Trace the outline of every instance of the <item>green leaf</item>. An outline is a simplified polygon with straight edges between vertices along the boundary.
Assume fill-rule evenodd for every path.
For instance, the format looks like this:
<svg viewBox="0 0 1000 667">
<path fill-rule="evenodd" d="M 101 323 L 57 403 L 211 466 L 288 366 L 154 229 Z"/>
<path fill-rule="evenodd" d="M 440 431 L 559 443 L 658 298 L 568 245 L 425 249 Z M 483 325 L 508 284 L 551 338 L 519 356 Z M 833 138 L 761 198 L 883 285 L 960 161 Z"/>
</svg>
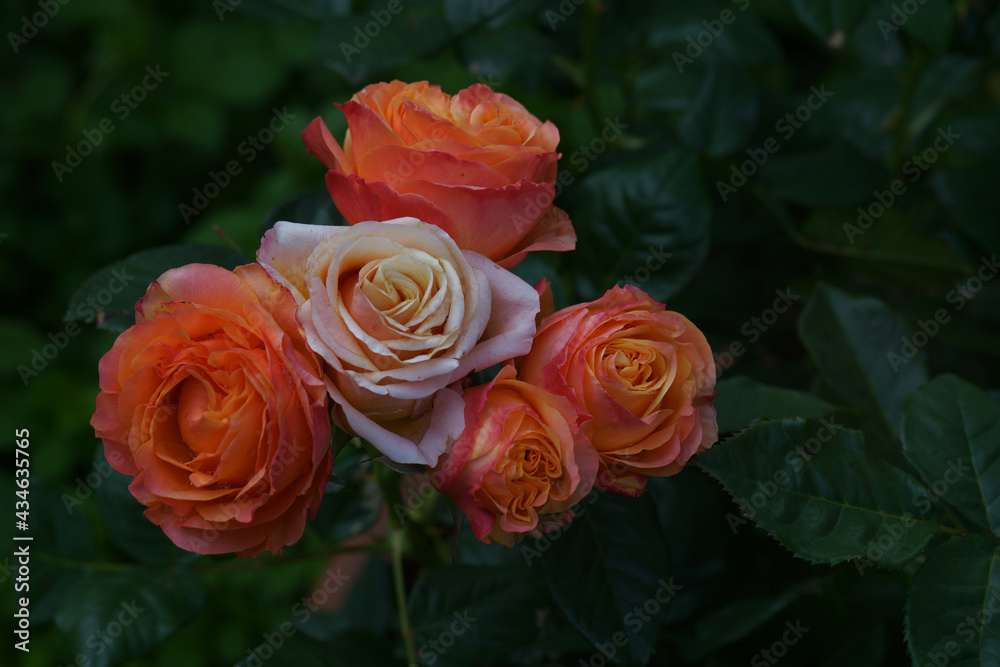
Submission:
<svg viewBox="0 0 1000 667">
<path fill-rule="evenodd" d="M 655 507 L 647 496 L 632 498 L 610 493 L 599 495 L 595 504 L 582 506 L 582 510 L 567 530 L 562 533 L 542 538 L 537 544 L 546 579 L 555 599 L 570 620 L 595 647 L 619 647 L 624 662 L 645 664 L 653 653 L 659 632 L 666 623 L 669 603 L 676 591 L 670 576 L 669 551 L 660 528 Z"/>
<path fill-rule="evenodd" d="M 835 146 L 812 151 L 786 155 L 778 154 L 762 167 L 759 178 L 760 186 L 770 197 L 793 203 L 811 207 L 830 205 L 852 206 L 868 202 L 875 190 L 885 183 L 885 171 L 879 164 L 863 156 L 851 146 L 839 141 Z"/>
<path fill-rule="evenodd" d="M 523 565 L 503 568 L 454 565 L 434 568 L 426 572 L 415 585 L 408 603 L 412 623 L 416 633 L 414 642 L 419 664 L 472 665 L 479 664 L 485 655 L 498 659 L 516 648 L 520 642 L 529 643 L 537 632 L 535 610 L 547 603 L 544 588 Z M 518 642 L 511 642 L 511 637 L 518 637 Z"/>
<path fill-rule="evenodd" d="M 996 622 L 1000 607 L 1000 553 L 988 538 L 977 536 L 953 539 L 931 552 L 912 582 L 906 609 L 905 631 L 908 648 L 915 665 L 947 665 L 951 667 L 983 667 L 1000 664 L 1000 625 Z"/>
<path fill-rule="evenodd" d="M 192 263 L 205 263 L 219 265 L 229 269 L 251 262 L 251 259 L 224 246 L 184 244 L 166 246 L 138 252 L 120 261 L 111 264 L 91 276 L 71 297 L 64 319 L 68 321 L 82 320 L 88 323 L 95 320 L 98 328 L 116 332 L 123 331 L 134 324 L 134 308 L 137 301 L 144 295 L 150 284 L 167 270 Z"/>
<path fill-rule="evenodd" d="M 908 125 L 908 135 L 913 140 L 908 148 L 917 154 L 932 146 L 937 137 L 932 133 L 937 131 L 939 125 L 934 122 L 942 108 L 950 101 L 964 97 L 978 84 L 981 77 L 980 72 L 984 66 L 984 60 L 952 54 L 947 54 L 932 62 L 922 74 L 913 95 L 910 111 L 905 121 Z M 925 135 L 924 130 L 932 127 L 931 134 Z"/>
<path fill-rule="evenodd" d="M 882 0 L 875 9 L 870 19 L 876 21 L 882 34 L 886 36 L 901 29 L 932 49 L 940 52 L 946 49 L 955 24 L 955 10 L 947 0 Z"/>
<path fill-rule="evenodd" d="M 805 392 L 765 385 L 746 377 L 737 377 L 719 381 L 716 386 L 717 395 L 713 402 L 717 412 L 720 432 L 736 431 L 758 420 L 817 417 L 835 410 L 836 406 Z"/>
<path fill-rule="evenodd" d="M 798 17 L 821 38 L 827 39 L 836 31 L 848 31 L 854 22 L 862 16 L 867 8 L 866 0 L 794 0 L 793 5 Z"/>
<path fill-rule="evenodd" d="M 910 341 L 911 331 L 902 320 L 888 309 L 884 303 L 874 297 L 854 297 L 832 287 L 820 285 L 807 304 L 799 321 L 799 336 L 827 382 L 849 402 L 873 416 L 885 425 L 893 436 L 898 435 L 898 427 L 903 403 L 910 394 L 928 379 L 921 361 L 900 356 L 906 352 L 904 341 Z"/>
<path fill-rule="evenodd" d="M 831 418 L 815 422 L 798 419 L 757 424 L 697 456 L 697 464 L 722 483 L 746 514 L 796 555 L 816 563 L 837 563 L 862 556 L 887 567 L 903 566 L 921 552 L 935 532 L 918 510 L 913 500 L 925 492 L 919 484 L 871 452 L 862 433 L 840 427 Z M 734 527 L 744 520 L 731 515 L 727 518 Z"/>
<path fill-rule="evenodd" d="M 803 234 L 813 241 L 826 247 L 827 251 L 863 263 L 868 270 L 881 269 L 885 275 L 906 284 L 922 286 L 934 282 L 945 283 L 968 275 L 972 270 L 968 263 L 959 258 L 946 242 L 919 229 L 912 217 L 893 209 L 887 210 L 873 198 L 869 203 L 850 213 L 828 210 L 822 210 L 811 216 L 803 227 Z M 907 196 L 906 188 L 914 187 L 901 178 L 893 182 L 904 186 L 900 196 L 888 188 L 879 188 L 879 195 L 884 202 Z M 881 216 L 872 216 L 871 211 L 885 211 Z"/>
<path fill-rule="evenodd" d="M 710 654 L 745 637 L 805 594 L 817 595 L 822 592 L 819 580 L 812 579 L 789 587 L 773 595 L 751 597 L 740 599 L 722 606 L 698 620 L 692 632 L 679 635 L 676 640 L 678 648 L 685 660 L 690 663 L 700 661 Z"/>
<path fill-rule="evenodd" d="M 197 556 L 175 546 L 158 526 L 144 516 L 145 507 L 129 492 L 128 487 L 133 478 L 111 469 L 103 454 L 103 446 L 98 445 L 94 460 L 94 468 L 102 479 L 93 492 L 103 519 L 108 528 L 108 538 L 123 552 L 145 564 L 160 565 L 193 559 Z"/>
<path fill-rule="evenodd" d="M 576 250 L 569 259 L 578 269 L 574 271 L 577 289 L 583 299 L 590 300 L 598 297 L 614 284 L 624 282 L 636 284 L 656 299 L 667 300 L 689 280 L 706 255 L 709 242 L 709 209 L 699 175 L 697 160 L 692 152 L 671 149 L 652 159 L 606 169 L 585 180 L 573 206 L 575 226 L 579 237 Z"/>
<path fill-rule="evenodd" d="M 372 462 L 365 461 L 366 453 L 357 447 L 349 447 L 334 460 L 332 475 L 327 485 L 326 493 L 315 519 L 309 524 L 329 542 L 338 542 L 356 535 L 373 524 L 377 518 L 383 505 L 383 499 L 378 483 L 371 474 Z"/>
<path fill-rule="evenodd" d="M 1000 535 L 1000 403 L 968 382 L 946 374 L 919 388 L 904 405 L 902 425 L 903 451 L 935 496 L 944 500 L 977 526 L 994 535 Z"/>
<path fill-rule="evenodd" d="M 687 143 L 712 156 L 720 156 L 732 152 L 744 144 L 755 122 L 759 106 L 756 88 L 744 68 L 724 63 L 714 63 L 709 66 L 697 96 L 687 108 L 678 128 L 679 137 Z"/>
<path fill-rule="evenodd" d="M 106 667 L 148 654 L 165 640 L 185 621 L 198 612 L 205 602 L 205 584 L 200 576 L 190 571 L 134 568 L 126 571 L 109 573 L 93 573 L 77 582 L 67 594 L 61 610 L 55 617 L 56 626 L 71 640 L 73 653 L 87 657 L 93 667 Z"/>
</svg>

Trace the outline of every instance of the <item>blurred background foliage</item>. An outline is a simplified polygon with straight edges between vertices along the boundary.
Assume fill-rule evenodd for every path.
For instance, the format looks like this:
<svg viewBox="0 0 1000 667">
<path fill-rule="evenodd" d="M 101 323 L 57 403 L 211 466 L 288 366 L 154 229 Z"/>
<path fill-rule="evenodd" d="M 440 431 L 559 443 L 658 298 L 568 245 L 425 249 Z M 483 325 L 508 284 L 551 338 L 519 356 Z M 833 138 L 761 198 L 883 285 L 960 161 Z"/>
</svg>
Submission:
<svg viewBox="0 0 1000 667">
<path fill-rule="evenodd" d="M 3 665 L 71 664 L 82 650 L 98 665 L 232 665 L 290 617 L 289 611 L 323 575 L 324 549 L 372 524 L 379 491 L 372 468 L 343 457 L 321 518 L 283 558 L 247 562 L 192 557 L 173 548 L 139 514 L 118 474 L 104 475 L 92 498 L 79 491 L 101 466 L 89 420 L 97 388 L 97 362 L 115 336 L 88 323 L 33 375 L 20 370 L 66 329 L 66 302 L 93 272 L 136 252 L 179 242 L 230 245 L 251 258 L 273 209 L 296 194 L 323 189 L 323 167 L 304 151 L 299 132 L 319 114 L 340 137 L 347 125 L 332 104 L 379 80 L 429 80 L 449 92 L 483 81 L 559 127 L 566 183 L 556 202 L 569 211 L 580 234 L 577 252 L 529 259 L 518 272 L 531 281 L 545 274 L 554 282 L 558 306 L 595 298 L 616 282 L 633 281 L 698 324 L 714 347 L 722 378 L 739 375 L 843 404 L 852 383 L 834 380 L 795 326 L 806 300 L 820 282 L 886 303 L 891 315 L 852 337 L 891 335 L 892 350 L 941 307 L 952 317 L 910 363 L 959 375 L 987 390 L 1000 386 L 1000 280 L 968 282 L 1000 246 L 997 155 L 1000 145 L 1000 10 L 986 0 L 751 0 L 647 3 L 586 0 L 401 0 L 402 11 L 380 26 L 385 0 L 184 0 L 176 2 L 6 2 L 0 12 L 4 32 L 0 228 L 0 348 L 4 431 L 31 429 L 33 522 L 40 537 L 32 567 L 32 653 L 15 655 L 5 639 Z M 801 618 L 813 630 L 782 659 L 784 665 L 909 665 L 901 631 L 904 589 L 913 569 L 894 572 L 808 565 L 751 525 L 732 531 L 724 516 L 738 510 L 718 485 L 693 467 L 674 479 L 656 480 L 649 495 L 683 591 L 659 626 L 653 664 L 744 665 L 781 636 L 787 620 Z M 535 590 L 544 586 L 539 568 L 525 568 L 522 553 L 460 540 L 457 560 L 469 569 L 435 570 L 450 560 L 442 502 L 418 516 L 407 569 L 415 621 L 426 635 L 459 604 L 480 604 L 475 651 L 446 653 L 437 664 L 587 665 L 594 648 Z M 402 662 L 389 566 L 378 557 L 369 564 L 344 613 L 314 615 L 268 664 L 390 665 Z M 158 611 L 139 633 L 100 652 L 86 644 L 124 597 L 136 592 Z M 234 159 L 241 169 L 187 224 L 182 211 Z M 289 122 L 260 150 L 245 147 L 280 111 Z M 165 74 L 132 108 L 120 100 L 148 77 L 148 68 Z M 450 599 L 423 578 L 450 579 L 479 598 Z M 761 321 L 780 291 L 793 295 L 790 313 Z M 89 140 L 93 150 L 68 172 L 53 166 Z M 942 132 L 957 139 L 913 169 Z M 480 588 L 475 568 L 501 565 Z M 3 476 L 0 497 L 13 498 L 13 475 Z M 814 325 L 819 329 L 854 326 L 837 317 Z M 507 609 L 538 609 L 538 622 Z M 858 228 L 861 210 L 874 216 L 869 228 Z M 14 442 L 2 440 L 3 457 L 11 461 Z M 5 590 L 14 575 L 4 559 Z"/>
</svg>

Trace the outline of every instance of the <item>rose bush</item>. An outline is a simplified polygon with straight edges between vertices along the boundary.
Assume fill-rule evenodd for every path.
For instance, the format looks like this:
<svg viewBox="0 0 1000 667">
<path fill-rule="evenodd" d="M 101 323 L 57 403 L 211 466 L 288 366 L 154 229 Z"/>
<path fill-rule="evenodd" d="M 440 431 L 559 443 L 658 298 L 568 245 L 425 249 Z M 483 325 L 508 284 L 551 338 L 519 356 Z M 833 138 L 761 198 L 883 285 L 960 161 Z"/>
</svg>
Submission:
<svg viewBox="0 0 1000 667">
<path fill-rule="evenodd" d="M 317 512 L 332 465 L 327 394 L 318 357 L 310 351 L 295 317 L 296 300 L 258 265 L 240 266 L 232 272 L 214 265 L 192 264 L 165 272 L 136 305 L 136 324 L 121 334 L 100 363 L 100 391 L 91 423 L 104 444 L 107 461 L 117 470 L 134 478 L 128 489 L 146 507 L 145 515 L 181 548 L 204 554 L 235 552 L 242 557 L 254 557 L 266 550 L 276 554 L 302 537 L 306 520 Z"/>
<path fill-rule="evenodd" d="M 430 477 L 440 491 L 447 494 L 465 513 L 477 538 L 487 543 L 493 540 L 509 546 L 529 533 L 539 537 L 542 532 L 572 519 L 569 509 L 592 490 L 598 469 L 598 456 L 578 423 L 578 413 L 571 401 L 516 379 L 513 366 L 505 366 L 492 382 L 465 391 L 465 430 L 447 454 L 442 457 Z"/>
<path fill-rule="evenodd" d="M 539 327 L 532 349 L 519 365 L 519 378 L 573 400 L 590 420 L 585 428 L 602 461 L 597 487 L 633 495 L 643 492 L 647 476 L 665 476 L 677 473 L 694 454 L 711 446 L 719 437 L 712 400 L 716 375 L 712 352 L 702 332 L 682 315 L 667 310 L 637 287 L 613 288 L 597 301 L 568 307 L 546 318 Z"/>
<path fill-rule="evenodd" d="M 265 236 L 257 258 L 270 274 L 290 288 L 299 304 L 299 316 L 311 347 L 327 361 L 334 422 L 345 430 L 362 437 L 396 462 L 432 465 L 464 428 L 462 395 L 448 386 L 468 374 L 529 351 L 540 300 L 531 286 L 478 253 L 461 250 L 443 230 L 410 217 L 381 222 L 363 222 L 350 227 L 313 226 L 279 221 Z"/>
<path fill-rule="evenodd" d="M 541 122 L 516 101 L 479 83 L 452 96 L 425 82 L 412 83 L 394 82 L 369 85 L 340 107 L 350 125 L 341 147 L 320 117 L 315 119 L 302 134 L 308 149 L 330 170 L 325 180 L 338 209 L 349 223 L 413 216 L 444 229 L 463 249 L 474 250 L 510 269 L 530 250 L 572 250 L 576 237 L 567 214 L 553 205 L 559 132 L 551 122 Z"/>
</svg>

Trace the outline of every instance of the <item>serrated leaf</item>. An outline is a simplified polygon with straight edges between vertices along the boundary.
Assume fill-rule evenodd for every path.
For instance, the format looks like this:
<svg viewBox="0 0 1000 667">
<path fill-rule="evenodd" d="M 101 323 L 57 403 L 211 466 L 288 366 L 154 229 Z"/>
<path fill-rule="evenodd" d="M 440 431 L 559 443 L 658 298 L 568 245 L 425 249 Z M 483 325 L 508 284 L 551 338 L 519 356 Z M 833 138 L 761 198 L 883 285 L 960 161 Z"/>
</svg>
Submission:
<svg viewBox="0 0 1000 667">
<path fill-rule="evenodd" d="M 903 339 L 908 340 L 912 332 L 909 327 L 882 302 L 874 297 L 855 297 L 832 287 L 820 285 L 807 304 L 799 321 L 799 336 L 826 381 L 849 402 L 878 419 L 893 436 L 897 436 L 903 403 L 910 394 L 928 379 L 920 359 L 904 359 L 900 363 L 889 355 L 902 355 Z"/>
<path fill-rule="evenodd" d="M 82 320 L 88 323 L 96 319 L 98 328 L 116 332 L 123 331 L 135 323 L 134 308 L 136 303 L 145 293 L 150 284 L 167 270 L 192 263 L 216 264 L 228 269 L 251 262 L 250 258 L 224 246 L 182 244 L 161 247 L 136 253 L 123 260 L 111 264 L 91 276 L 71 297 L 64 319 L 68 321 Z"/>
<path fill-rule="evenodd" d="M 205 602 L 205 584 L 200 576 L 190 571 L 134 568 L 123 572 L 93 573 L 77 582 L 68 593 L 55 619 L 56 625 L 72 642 L 73 654 L 85 656 L 93 667 L 109 667 L 149 653 L 163 642 L 185 621 L 198 612 Z"/>
<path fill-rule="evenodd" d="M 954 376 L 942 376 L 922 386 L 907 401 L 903 409 L 902 432 L 904 454 L 920 473 L 931 491 L 956 509 L 966 518 L 993 535 L 1000 535 L 1000 403 L 973 385 Z"/>
<path fill-rule="evenodd" d="M 861 432 L 842 428 L 833 421 L 809 422 L 799 419 L 757 424 L 697 456 L 697 464 L 722 483 L 748 516 L 796 555 L 816 563 L 836 563 L 863 556 L 889 568 L 903 565 L 919 555 L 935 531 L 912 501 L 924 491 L 918 483 L 871 452 Z"/>
<path fill-rule="evenodd" d="M 647 496 L 632 498 L 614 494 L 601 494 L 594 504 L 581 506 L 582 510 L 565 532 L 549 538 L 549 547 L 540 554 L 546 580 L 555 599 L 569 619 L 594 646 L 616 645 L 621 654 L 616 660 L 625 664 L 645 664 L 653 653 L 659 633 L 666 623 L 669 603 L 675 593 L 670 576 L 669 550 L 660 528 L 655 506 Z M 547 544 L 540 540 L 537 548 Z M 621 637 L 628 639 L 623 647 Z"/>
<path fill-rule="evenodd" d="M 756 420 L 817 417 L 835 410 L 835 406 L 809 393 L 766 385 L 745 376 L 721 380 L 716 385 L 717 397 L 712 401 L 717 413 L 720 432 L 736 431 Z"/>
<path fill-rule="evenodd" d="M 1000 664 L 1000 625 L 995 621 L 1000 609 L 1000 553 L 988 538 L 977 536 L 952 539 L 931 552 L 911 584 L 906 610 L 906 640 L 914 665 L 946 665 L 950 667 L 985 667 Z"/>
<path fill-rule="evenodd" d="M 579 268 L 575 271 L 577 290 L 584 299 L 595 299 L 617 282 L 635 283 L 659 301 L 667 300 L 685 284 L 703 260 L 709 245 L 709 208 L 700 179 L 696 156 L 688 151 L 670 150 L 654 159 L 606 169 L 585 180 L 574 206 L 574 222 L 579 238 L 576 250 L 569 259 Z"/>
</svg>

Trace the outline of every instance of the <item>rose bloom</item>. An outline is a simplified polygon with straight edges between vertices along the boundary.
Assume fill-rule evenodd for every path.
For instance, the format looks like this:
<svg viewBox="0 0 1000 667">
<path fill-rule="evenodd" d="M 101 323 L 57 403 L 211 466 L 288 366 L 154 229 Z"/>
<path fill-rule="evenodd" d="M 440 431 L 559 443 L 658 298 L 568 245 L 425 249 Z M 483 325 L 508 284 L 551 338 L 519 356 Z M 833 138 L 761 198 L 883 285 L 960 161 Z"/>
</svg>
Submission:
<svg viewBox="0 0 1000 667">
<path fill-rule="evenodd" d="M 350 227 L 318 226 L 279 221 L 265 236 L 257 258 L 270 274 L 290 288 L 299 304 L 298 316 L 304 327 L 309 345 L 327 361 L 328 390 L 334 402 L 333 419 L 339 427 L 368 441 L 395 462 L 432 465 L 464 428 L 464 402 L 449 385 L 470 373 L 526 353 L 531 345 L 540 298 L 531 286 L 480 254 L 462 250 L 440 229 L 411 217 L 382 222 L 362 222 Z"/>
<path fill-rule="evenodd" d="M 600 460 L 578 423 L 578 413 L 572 402 L 515 378 L 514 368 L 508 365 L 489 383 L 465 391 L 466 430 L 429 475 L 438 490 L 448 495 L 465 513 L 477 538 L 487 543 L 494 540 L 509 546 L 527 533 L 536 536 L 572 519 L 570 508 L 592 490 Z"/>
<path fill-rule="evenodd" d="M 316 118 L 302 134 L 308 150 L 329 168 L 327 186 L 338 209 L 349 223 L 413 216 L 444 229 L 461 248 L 473 250 L 509 268 L 520 262 L 529 250 L 567 251 L 575 246 L 576 235 L 565 212 L 551 205 L 555 194 L 558 130 L 551 122 L 542 123 L 515 100 L 478 83 L 452 96 L 425 82 L 412 83 L 394 82 L 369 85 L 340 106 L 350 125 L 341 147 L 320 118 Z"/>
<path fill-rule="evenodd" d="M 236 552 L 241 557 L 254 557 L 266 550 L 277 554 L 302 536 L 307 518 L 316 515 L 332 465 L 328 401 L 319 359 L 309 349 L 295 318 L 295 299 L 258 265 L 241 266 L 231 272 L 215 265 L 193 264 L 165 272 L 136 304 L 136 324 L 121 334 L 100 363 L 100 391 L 91 423 L 104 444 L 106 458 L 115 469 L 134 478 L 128 489 L 146 507 L 145 514 L 180 548 L 204 554 Z"/>
<path fill-rule="evenodd" d="M 718 434 L 715 410 L 712 404 L 716 374 L 712 352 L 701 331 L 679 313 L 670 312 L 639 289 L 631 286 L 611 288 L 600 300 L 565 308 L 542 321 L 531 350 L 519 366 L 519 378 L 552 392 L 572 398 L 590 420 L 586 427 L 602 461 L 597 487 L 633 495 L 643 492 L 647 477 L 677 474 L 693 455 L 715 444 Z"/>
</svg>

